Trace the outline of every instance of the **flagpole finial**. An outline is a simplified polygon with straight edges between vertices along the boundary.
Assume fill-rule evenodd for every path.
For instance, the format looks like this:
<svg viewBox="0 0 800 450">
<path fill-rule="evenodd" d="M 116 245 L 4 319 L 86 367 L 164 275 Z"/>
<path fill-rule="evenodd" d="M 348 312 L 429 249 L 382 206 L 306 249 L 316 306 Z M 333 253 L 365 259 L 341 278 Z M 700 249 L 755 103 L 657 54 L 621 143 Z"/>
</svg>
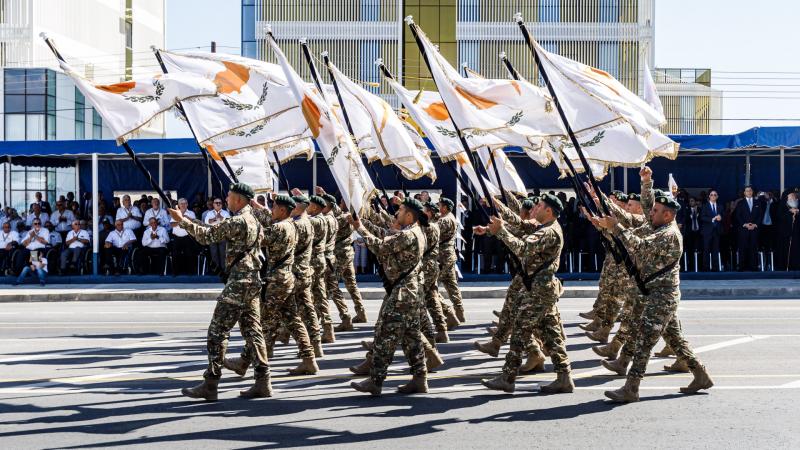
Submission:
<svg viewBox="0 0 800 450">
<path fill-rule="evenodd" d="M 521 12 L 518 12 L 514 14 L 514 21 L 519 24 L 523 23 L 523 19 L 522 14 Z"/>
<path fill-rule="evenodd" d="M 383 58 L 377 58 L 376 60 L 375 58 L 374 64 L 380 67 L 384 65 L 383 60 Z"/>
<path fill-rule="evenodd" d="M 409 15 L 405 17 L 404 20 L 407 25 L 411 25 L 415 23 L 412 15 Z"/>
<path fill-rule="evenodd" d="M 498 56 L 502 60 L 507 58 L 507 55 L 505 51 L 501 51 Z"/>
<path fill-rule="evenodd" d="M 467 62 L 465 61 L 461 63 L 462 68 L 468 68 L 469 66 Z"/>
<path fill-rule="evenodd" d="M 329 53 L 326 49 L 324 52 L 323 50 L 320 54 L 321 57 L 325 58 L 329 57 Z"/>
<path fill-rule="evenodd" d="M 40 32 L 39 35 L 43 40 L 45 40 L 49 39 L 49 37 L 46 32 Z"/>
<path fill-rule="evenodd" d="M 154 45 L 150 45 L 150 49 L 154 52 L 159 52 L 159 49 Z"/>
<path fill-rule="evenodd" d="M 302 45 L 306 45 L 307 43 L 307 38 L 305 37 L 303 37 L 299 39 L 299 43 Z"/>
<path fill-rule="evenodd" d="M 263 29 L 266 34 L 272 34 L 272 29 L 271 24 L 263 24 Z"/>
</svg>

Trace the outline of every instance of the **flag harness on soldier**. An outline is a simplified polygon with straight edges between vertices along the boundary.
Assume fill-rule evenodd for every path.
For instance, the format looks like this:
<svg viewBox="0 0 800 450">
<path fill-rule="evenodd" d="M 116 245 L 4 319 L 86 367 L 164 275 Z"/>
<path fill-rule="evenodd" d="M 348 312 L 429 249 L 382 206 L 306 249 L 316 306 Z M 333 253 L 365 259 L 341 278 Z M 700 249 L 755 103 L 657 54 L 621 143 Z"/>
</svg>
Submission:
<svg viewBox="0 0 800 450">
<path fill-rule="evenodd" d="M 247 255 L 248 251 L 243 251 L 236 255 L 236 256 L 228 267 L 223 270 L 219 275 L 221 280 L 224 284 L 227 283 L 230 273 L 237 264 L 243 260 L 246 255 Z M 256 245 L 256 244 L 261 233 L 261 226 L 258 222 L 258 230 L 254 241 L 250 246 Z"/>
</svg>

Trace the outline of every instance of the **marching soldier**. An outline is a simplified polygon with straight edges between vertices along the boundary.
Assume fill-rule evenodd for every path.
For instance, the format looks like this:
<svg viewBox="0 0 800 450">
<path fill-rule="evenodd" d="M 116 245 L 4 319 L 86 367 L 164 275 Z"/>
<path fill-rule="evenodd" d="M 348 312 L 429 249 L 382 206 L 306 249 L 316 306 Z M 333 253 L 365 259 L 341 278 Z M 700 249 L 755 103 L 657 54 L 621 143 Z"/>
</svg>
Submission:
<svg viewBox="0 0 800 450">
<path fill-rule="evenodd" d="M 440 215 L 438 222 L 440 233 L 439 256 L 440 269 L 439 280 L 443 285 L 453 306 L 456 318 L 462 323 L 465 321 L 463 302 L 460 290 L 458 286 L 456 263 L 457 265 L 456 242 L 456 238 L 459 231 L 459 225 L 458 221 L 452 212 L 454 208 L 454 204 L 452 200 L 442 197 L 438 203 Z"/>
<path fill-rule="evenodd" d="M 169 209 L 170 216 L 202 245 L 224 241 L 228 242 L 226 254 L 225 286 L 218 298 L 207 336 L 208 366 L 204 374 L 204 382 L 197 386 L 182 389 L 183 395 L 194 398 L 203 398 L 209 401 L 216 401 L 218 396 L 218 385 L 231 329 L 238 321 L 243 337 L 252 350 L 251 357 L 255 365 L 255 385 L 239 394 L 244 398 L 270 397 L 272 393 L 266 347 L 261 327 L 260 302 L 261 280 L 259 274 L 261 265 L 259 245 L 262 239 L 262 228 L 248 203 L 254 198 L 254 189 L 243 183 L 236 183 L 231 186 L 227 196 L 227 203 L 233 216 L 211 226 L 187 219 L 179 210 Z"/>
<path fill-rule="evenodd" d="M 535 232 L 522 239 L 513 236 L 505 226 L 503 220 L 492 216 L 489 231 L 503 241 L 520 260 L 525 277 L 529 279 L 530 287 L 524 286 L 514 317 L 510 346 L 502 374 L 495 378 L 483 380 L 482 384 L 491 389 L 513 392 L 518 371 L 522 363 L 522 352 L 530 341 L 535 328 L 540 326 L 543 342 L 550 355 L 557 377 L 556 382 L 540 387 L 540 392 L 551 393 L 568 393 L 574 391 L 574 384 L 570 375 L 571 369 L 565 346 L 563 327 L 556 305 L 563 290 L 560 282 L 554 275 L 560 263 L 560 254 L 563 247 L 563 234 L 557 220 L 563 208 L 560 199 L 550 194 L 544 194 L 534 209 L 534 218 L 540 225 Z"/>
<path fill-rule="evenodd" d="M 331 297 L 336 298 L 334 291 L 339 291 L 339 298 L 342 299 L 340 303 L 333 302 L 338 310 L 342 323 L 339 330 L 334 329 L 334 331 L 347 331 L 352 330 L 352 324 L 348 309 L 342 298 L 336 277 L 336 258 L 335 254 L 336 242 L 336 238 L 338 234 L 339 224 L 333 209 L 336 205 L 336 199 L 331 194 L 323 194 L 319 196 L 325 200 L 326 205 L 322 212 L 322 215 L 326 221 L 327 229 L 325 245 L 325 255 L 326 267 L 323 278 L 326 288 L 326 303 L 328 303 Z M 326 307 L 330 308 L 329 303 Z"/>
<path fill-rule="evenodd" d="M 352 382 L 350 386 L 359 391 L 379 396 L 397 345 L 402 342 L 413 376 L 410 382 L 398 388 L 398 392 L 406 394 L 427 392 L 427 376 L 420 324 L 420 313 L 423 308 L 420 293 L 420 274 L 422 256 L 426 246 L 425 236 L 418 223 L 427 219 L 421 203 L 413 199 L 406 199 L 398 211 L 395 221 L 398 232 L 379 239 L 368 231 L 359 220 L 350 218 L 351 225 L 364 239 L 367 246 L 377 257 L 384 268 L 386 292 L 376 324 L 374 340 L 372 347 L 372 362 L 370 372 L 370 377 L 361 382 Z"/>
<path fill-rule="evenodd" d="M 437 294 L 439 273 L 439 254 L 440 232 L 438 221 L 438 208 L 432 202 L 428 202 L 424 206 L 428 221 L 427 227 L 422 227 L 426 237 L 428 247 L 423 255 L 422 269 L 424 278 L 422 289 L 425 307 L 430 315 L 435 331 L 434 343 L 449 343 L 446 318 Z"/>
<path fill-rule="evenodd" d="M 309 199 L 310 203 L 307 209 L 314 233 L 314 239 L 312 243 L 312 250 L 311 267 L 315 275 L 312 279 L 311 289 L 317 317 L 322 326 L 321 343 L 334 343 L 335 337 L 332 322 L 329 311 L 325 274 L 327 269 L 326 248 L 329 229 L 329 222 L 323 212 L 327 205 L 326 200 L 313 194 Z"/>
</svg>

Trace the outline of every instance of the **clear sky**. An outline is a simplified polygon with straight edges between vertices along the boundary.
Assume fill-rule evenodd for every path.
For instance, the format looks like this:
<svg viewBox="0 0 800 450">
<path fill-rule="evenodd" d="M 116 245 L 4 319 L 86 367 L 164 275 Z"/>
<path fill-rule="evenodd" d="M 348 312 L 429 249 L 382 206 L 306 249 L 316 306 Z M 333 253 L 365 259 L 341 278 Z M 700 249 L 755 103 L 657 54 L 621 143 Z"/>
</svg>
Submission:
<svg viewBox="0 0 800 450">
<path fill-rule="evenodd" d="M 655 61 L 657 67 L 712 68 L 712 85 L 723 91 L 723 132 L 733 133 L 755 126 L 800 125 L 800 60 L 797 49 L 800 39 L 800 0 L 656 0 Z M 167 0 L 166 47 L 172 49 L 207 47 L 212 39 L 217 42 L 219 52 L 239 53 L 241 0 Z M 184 125 L 170 123 L 170 129 L 175 131 Z M 751 119 L 799 119 L 794 121 L 755 120 Z"/>
</svg>

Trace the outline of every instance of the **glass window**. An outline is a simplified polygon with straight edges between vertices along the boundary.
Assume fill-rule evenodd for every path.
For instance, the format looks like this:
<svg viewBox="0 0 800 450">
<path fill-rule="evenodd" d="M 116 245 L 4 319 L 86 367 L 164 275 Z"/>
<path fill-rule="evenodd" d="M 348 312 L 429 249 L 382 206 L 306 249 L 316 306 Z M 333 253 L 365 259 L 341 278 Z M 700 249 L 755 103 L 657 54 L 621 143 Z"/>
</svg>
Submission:
<svg viewBox="0 0 800 450">
<path fill-rule="evenodd" d="M 26 199 L 26 190 L 12 190 L 11 195 L 11 204 L 12 208 L 16 209 L 19 214 L 22 215 L 26 211 L 28 207 Z"/>
<path fill-rule="evenodd" d="M 25 71 L 22 69 L 6 69 L 4 72 L 4 76 L 5 94 L 25 94 Z"/>
<path fill-rule="evenodd" d="M 20 113 L 25 112 L 25 95 L 5 95 L 5 107 L 4 109 L 6 113 Z"/>
<path fill-rule="evenodd" d="M 126 47 L 131 48 L 133 47 L 132 28 L 132 22 L 126 20 L 125 25 L 125 37 Z"/>
<path fill-rule="evenodd" d="M 96 110 L 92 109 L 93 116 L 92 127 L 92 139 L 102 139 L 102 119 Z"/>
<path fill-rule="evenodd" d="M 46 135 L 45 132 L 45 114 L 26 114 L 26 140 L 44 140 Z"/>
<path fill-rule="evenodd" d="M 257 49 L 256 42 L 252 41 L 242 41 L 242 56 L 255 59 L 259 59 L 259 55 L 257 53 Z"/>
<path fill-rule="evenodd" d="M 48 95 L 47 98 L 47 111 L 50 112 L 54 112 L 56 109 L 56 98 L 57 97 Z"/>
<path fill-rule="evenodd" d="M 38 113 L 40 114 L 45 112 L 45 103 L 46 95 L 27 95 L 25 99 L 26 99 L 26 111 L 30 113 Z"/>
<path fill-rule="evenodd" d="M 255 27 L 256 23 L 255 16 L 255 6 L 242 6 L 241 30 L 242 34 L 241 35 L 243 41 L 255 40 Z"/>
<path fill-rule="evenodd" d="M 37 168 L 28 168 L 27 171 L 26 182 L 25 187 L 30 190 L 40 190 L 38 191 L 46 190 L 46 175 L 43 169 Z"/>
<path fill-rule="evenodd" d="M 29 69 L 26 73 L 26 84 L 27 94 L 46 94 L 46 78 L 44 69 Z"/>
<path fill-rule="evenodd" d="M 74 138 L 78 140 L 86 139 L 85 138 L 85 123 L 81 121 L 76 121 L 74 126 L 75 128 L 75 134 Z"/>
<path fill-rule="evenodd" d="M 56 96 L 56 76 L 57 76 L 55 72 L 51 70 L 47 70 L 46 74 L 47 76 L 47 94 L 52 96 Z"/>
<path fill-rule="evenodd" d="M 9 141 L 14 141 L 25 140 L 26 133 L 25 114 L 5 114 L 5 139 Z"/>
<path fill-rule="evenodd" d="M 56 118 L 55 114 L 48 114 L 46 118 L 47 121 L 46 126 L 46 132 L 47 136 L 46 137 L 47 140 L 56 140 Z"/>
</svg>

